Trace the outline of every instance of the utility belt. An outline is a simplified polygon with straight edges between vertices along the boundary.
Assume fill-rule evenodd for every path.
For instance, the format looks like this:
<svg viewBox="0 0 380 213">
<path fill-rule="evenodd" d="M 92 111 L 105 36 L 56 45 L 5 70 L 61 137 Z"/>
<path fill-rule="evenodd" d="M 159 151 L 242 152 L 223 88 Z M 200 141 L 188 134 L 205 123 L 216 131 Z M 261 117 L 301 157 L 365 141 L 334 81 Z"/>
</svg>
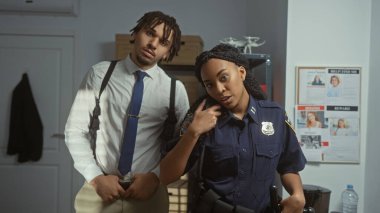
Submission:
<svg viewBox="0 0 380 213">
<path fill-rule="evenodd" d="M 215 190 L 209 189 L 204 193 L 204 194 L 200 196 L 199 200 L 195 209 L 194 213 L 255 213 L 255 211 L 239 205 L 232 205 L 220 199 L 223 198 L 214 191 Z"/>
</svg>

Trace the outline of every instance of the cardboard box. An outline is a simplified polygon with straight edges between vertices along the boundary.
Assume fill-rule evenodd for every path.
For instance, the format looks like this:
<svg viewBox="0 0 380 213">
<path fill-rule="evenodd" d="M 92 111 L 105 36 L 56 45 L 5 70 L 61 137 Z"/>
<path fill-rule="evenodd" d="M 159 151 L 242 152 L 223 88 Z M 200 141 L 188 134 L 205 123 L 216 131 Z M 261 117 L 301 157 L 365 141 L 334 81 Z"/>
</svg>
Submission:
<svg viewBox="0 0 380 213">
<path fill-rule="evenodd" d="M 183 35 L 181 38 L 181 47 L 178 55 L 174 57 L 172 61 L 168 63 L 163 61 L 162 64 L 175 65 L 194 65 L 196 57 L 203 51 L 203 42 L 200 36 L 188 35 Z M 116 40 L 116 59 L 121 59 L 125 58 L 132 48 L 131 38 L 131 34 L 116 34 L 115 38 Z"/>
<path fill-rule="evenodd" d="M 133 45 L 131 42 L 131 38 L 130 34 L 116 34 L 115 38 L 116 46 L 116 59 L 118 60 L 122 59 L 126 57 L 130 51 L 132 49 Z"/>
<path fill-rule="evenodd" d="M 187 184 L 188 186 L 187 180 L 180 179 L 168 185 L 168 190 L 169 196 L 174 195 L 187 196 L 188 191 Z"/>
<path fill-rule="evenodd" d="M 177 181 L 168 185 L 169 203 L 169 212 L 174 213 L 178 213 L 187 212 L 187 208 L 188 190 L 188 181 L 186 180 L 181 179 Z"/>
</svg>

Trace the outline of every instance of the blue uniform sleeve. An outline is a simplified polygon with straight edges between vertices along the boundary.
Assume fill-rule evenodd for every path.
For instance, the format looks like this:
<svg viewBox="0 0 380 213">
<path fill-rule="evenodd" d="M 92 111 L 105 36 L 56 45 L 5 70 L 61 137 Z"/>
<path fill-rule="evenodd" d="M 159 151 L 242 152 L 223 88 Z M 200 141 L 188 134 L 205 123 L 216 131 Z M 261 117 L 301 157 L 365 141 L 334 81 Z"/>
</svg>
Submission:
<svg viewBox="0 0 380 213">
<path fill-rule="evenodd" d="M 280 157 L 279 162 L 277 169 L 277 170 L 280 174 L 291 173 L 295 173 L 300 171 L 304 169 L 306 163 L 306 159 L 302 151 L 297 138 L 294 130 L 287 118 L 286 114 L 285 116 L 284 123 L 284 141 L 285 139 L 283 150 Z"/>
</svg>

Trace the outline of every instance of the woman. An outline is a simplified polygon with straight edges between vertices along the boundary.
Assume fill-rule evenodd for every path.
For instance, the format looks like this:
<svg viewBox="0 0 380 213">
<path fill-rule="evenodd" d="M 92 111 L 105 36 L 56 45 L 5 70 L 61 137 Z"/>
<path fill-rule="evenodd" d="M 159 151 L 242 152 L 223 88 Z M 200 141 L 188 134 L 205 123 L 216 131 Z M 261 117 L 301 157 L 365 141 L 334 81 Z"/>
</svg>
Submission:
<svg viewBox="0 0 380 213">
<path fill-rule="evenodd" d="M 236 209 L 246 208 L 257 212 L 270 212 L 270 187 L 275 181 L 276 171 L 280 174 L 282 183 L 291 196 L 281 201 L 282 212 L 302 212 L 305 201 L 301 179 L 298 172 L 304 168 L 306 160 L 302 152 L 295 134 L 288 122 L 284 110 L 276 104 L 265 100 L 258 83 L 248 72 L 248 63 L 245 57 L 239 53 L 238 49 L 221 44 L 208 51 L 206 51 L 197 57 L 195 75 L 204 87 L 210 100 L 216 101 L 216 105 L 206 106 L 206 99 L 197 106 L 193 106 L 183 124 L 182 135 L 172 150 L 168 152 L 161 162 L 160 180 L 165 184 L 172 182 L 191 169 L 198 158 L 204 159 L 200 163 L 204 187 L 207 192 L 213 191 L 218 195 L 220 200 Z M 203 206 L 201 199 L 194 207 Z M 212 203 L 214 209 L 219 205 Z"/>
<path fill-rule="evenodd" d="M 306 123 L 307 128 L 322 128 L 322 124 L 319 120 L 319 118 L 316 113 L 317 112 L 308 112 L 307 117 L 307 125 Z"/>
<path fill-rule="evenodd" d="M 345 120 L 343 118 L 339 118 L 341 119 L 338 119 L 337 125 L 335 131 L 332 132 L 332 135 L 335 136 L 344 136 L 348 135 L 349 132 L 347 131 L 346 126 Z"/>
<path fill-rule="evenodd" d="M 312 82 L 312 85 L 319 85 L 317 86 L 321 85 L 325 85 L 324 84 L 321 80 L 319 75 L 315 75 L 315 76 Z"/>
<path fill-rule="evenodd" d="M 339 86 L 341 82 L 339 77 L 336 75 L 332 75 L 330 78 L 330 87 L 328 88 L 327 95 L 329 97 L 337 97 L 341 96 L 341 88 Z"/>
</svg>

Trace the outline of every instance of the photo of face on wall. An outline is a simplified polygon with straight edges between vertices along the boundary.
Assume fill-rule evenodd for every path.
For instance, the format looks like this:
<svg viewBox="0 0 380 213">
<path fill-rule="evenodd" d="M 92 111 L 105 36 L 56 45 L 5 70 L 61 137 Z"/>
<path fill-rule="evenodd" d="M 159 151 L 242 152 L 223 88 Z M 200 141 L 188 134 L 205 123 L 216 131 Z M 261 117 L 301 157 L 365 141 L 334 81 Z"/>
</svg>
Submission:
<svg viewBox="0 0 380 213">
<path fill-rule="evenodd" d="M 321 147 L 321 136 L 319 135 L 301 135 L 301 147 L 302 147 L 306 149 L 320 149 Z"/>
<path fill-rule="evenodd" d="M 318 74 L 314 75 L 312 82 L 311 80 L 311 85 L 316 86 L 324 86 L 325 84 L 323 79 L 322 81 L 322 77 L 321 74 Z"/>
<path fill-rule="evenodd" d="M 297 128 L 323 128 L 327 125 L 324 125 L 324 111 L 298 111 Z"/>
<path fill-rule="evenodd" d="M 340 97 L 341 95 L 341 83 L 342 83 L 341 79 L 339 75 L 338 75 L 335 74 L 330 76 L 329 87 L 327 89 L 327 96 L 330 97 Z"/>
<path fill-rule="evenodd" d="M 333 136 L 357 136 L 358 134 L 358 119 L 342 118 L 331 118 L 329 122 L 330 122 L 330 135 Z"/>
</svg>

